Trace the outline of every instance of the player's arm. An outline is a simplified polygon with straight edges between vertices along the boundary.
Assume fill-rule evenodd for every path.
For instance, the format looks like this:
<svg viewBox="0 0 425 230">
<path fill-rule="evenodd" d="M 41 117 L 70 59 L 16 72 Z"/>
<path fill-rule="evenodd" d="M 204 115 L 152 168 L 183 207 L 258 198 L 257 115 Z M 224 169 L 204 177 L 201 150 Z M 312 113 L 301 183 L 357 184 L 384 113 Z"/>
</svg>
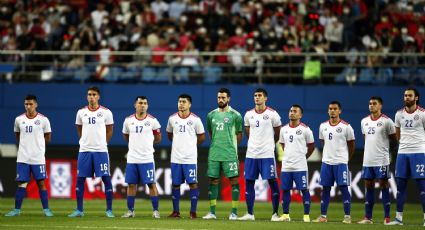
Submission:
<svg viewBox="0 0 425 230">
<path fill-rule="evenodd" d="M 156 144 L 160 143 L 162 139 L 162 135 L 161 134 L 160 129 L 155 130 L 153 132 L 154 136 L 154 140 L 153 143 Z"/>
<path fill-rule="evenodd" d="M 123 133 L 123 138 L 128 144 L 129 140 L 129 134 L 127 134 Z"/>
<path fill-rule="evenodd" d="M 203 134 L 197 134 L 197 145 L 198 145 L 202 144 L 205 140 L 205 133 L 201 133 Z"/>
<path fill-rule="evenodd" d="M 44 137 L 45 143 L 46 145 L 50 143 L 51 141 L 51 132 L 47 132 L 49 133 L 44 133 Z"/>
<path fill-rule="evenodd" d="M 249 126 L 246 126 L 244 127 L 245 135 L 246 133 L 248 140 L 250 136 L 250 127 Z"/>
<path fill-rule="evenodd" d="M 347 141 L 347 144 L 349 156 L 349 160 L 351 160 L 354 154 L 355 150 L 355 140 L 349 140 L 351 141 Z"/>
<path fill-rule="evenodd" d="M 238 146 L 241 142 L 243 137 L 243 133 L 241 132 L 237 132 L 239 133 L 236 133 L 237 141 Z"/>
<path fill-rule="evenodd" d="M 389 140 L 390 148 L 390 153 L 395 153 L 397 149 L 398 141 L 396 135 L 397 134 L 392 134 L 388 136 Z"/>
<path fill-rule="evenodd" d="M 307 150 L 306 159 L 308 159 L 312 154 L 315 148 L 314 142 L 312 143 L 308 143 L 307 146 Z"/>
<path fill-rule="evenodd" d="M 168 140 L 172 141 L 173 139 L 173 133 L 169 132 L 167 132 L 167 136 Z"/>
<path fill-rule="evenodd" d="M 111 139 L 113 134 L 113 124 L 109 124 L 111 125 L 106 125 L 106 141 L 108 144 Z"/>
<path fill-rule="evenodd" d="M 396 132 L 395 134 L 396 136 L 396 140 L 398 144 L 400 140 L 400 128 L 398 127 L 395 128 Z"/>
<path fill-rule="evenodd" d="M 20 132 L 15 132 L 15 137 L 18 145 L 19 145 L 20 139 Z"/>
<path fill-rule="evenodd" d="M 77 133 L 79 140 L 81 138 L 82 134 L 82 125 L 76 125 Z"/>
<path fill-rule="evenodd" d="M 274 130 L 274 142 L 276 143 L 279 139 L 280 132 L 281 126 L 278 126 L 273 128 Z"/>
</svg>

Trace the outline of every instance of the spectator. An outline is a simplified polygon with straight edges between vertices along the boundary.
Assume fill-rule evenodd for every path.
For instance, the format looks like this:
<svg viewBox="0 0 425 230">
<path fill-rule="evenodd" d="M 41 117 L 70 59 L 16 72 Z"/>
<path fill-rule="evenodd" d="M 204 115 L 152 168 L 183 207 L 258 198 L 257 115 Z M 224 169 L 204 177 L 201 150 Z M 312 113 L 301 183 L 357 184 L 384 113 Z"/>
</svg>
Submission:
<svg viewBox="0 0 425 230">
<path fill-rule="evenodd" d="M 152 11 L 155 15 L 157 21 L 161 20 L 163 16 L 163 14 L 169 10 L 169 4 L 161 0 L 153 0 L 155 1 L 151 2 L 150 6 L 152 10 Z"/>
</svg>

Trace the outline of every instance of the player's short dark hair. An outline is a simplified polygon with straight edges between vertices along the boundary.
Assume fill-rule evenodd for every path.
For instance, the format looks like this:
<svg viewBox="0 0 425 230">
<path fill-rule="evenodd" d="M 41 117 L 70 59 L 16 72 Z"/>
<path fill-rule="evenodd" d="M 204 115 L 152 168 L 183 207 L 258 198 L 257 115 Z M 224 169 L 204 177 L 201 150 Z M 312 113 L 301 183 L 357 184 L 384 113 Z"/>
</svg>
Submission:
<svg viewBox="0 0 425 230">
<path fill-rule="evenodd" d="M 144 100 L 148 100 L 146 96 L 138 96 L 135 98 L 135 102 L 136 101 L 139 99 Z"/>
<path fill-rule="evenodd" d="M 231 93 L 229 89 L 225 88 L 221 88 L 218 92 L 219 93 L 226 93 L 229 98 L 231 95 Z"/>
<path fill-rule="evenodd" d="M 341 109 L 342 109 L 341 103 L 338 101 L 331 101 L 329 104 L 329 105 L 334 104 L 338 105 L 338 108 Z"/>
<path fill-rule="evenodd" d="M 37 97 L 35 95 L 29 94 L 27 95 L 26 95 L 24 100 L 35 100 L 33 101 L 37 102 Z"/>
<path fill-rule="evenodd" d="M 98 93 L 100 95 L 101 95 L 100 90 L 99 88 L 95 86 L 90 86 L 92 87 L 89 87 L 87 91 L 94 91 Z"/>
<path fill-rule="evenodd" d="M 303 109 L 300 105 L 296 104 L 293 104 L 291 107 L 299 108 L 301 112 L 302 115 L 303 113 Z"/>
<path fill-rule="evenodd" d="M 420 97 L 419 92 L 416 88 L 412 87 L 407 87 L 405 91 L 412 90 L 410 91 L 414 91 L 415 97 L 418 97 L 418 99 L 416 103 L 417 104 L 419 104 L 419 99 Z"/>
<path fill-rule="evenodd" d="M 191 104 L 192 102 L 192 97 L 190 95 L 186 94 L 182 94 L 178 96 L 180 97 L 179 98 L 187 99 Z"/>
<path fill-rule="evenodd" d="M 255 91 L 255 93 L 262 93 L 266 98 L 268 95 L 267 91 L 263 88 L 257 88 Z"/>
<path fill-rule="evenodd" d="M 382 106 L 383 103 L 383 99 L 381 97 L 377 96 L 373 96 L 369 99 L 371 100 L 375 100 L 378 101 Z"/>
</svg>

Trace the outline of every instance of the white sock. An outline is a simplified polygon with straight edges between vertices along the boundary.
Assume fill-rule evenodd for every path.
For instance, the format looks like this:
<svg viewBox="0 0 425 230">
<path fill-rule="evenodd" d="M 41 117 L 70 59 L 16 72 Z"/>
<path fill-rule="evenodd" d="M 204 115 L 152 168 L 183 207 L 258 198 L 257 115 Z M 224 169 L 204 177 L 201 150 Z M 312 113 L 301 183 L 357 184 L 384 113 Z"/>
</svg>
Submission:
<svg viewBox="0 0 425 230">
<path fill-rule="evenodd" d="M 403 217 L 403 212 L 396 212 L 396 218 L 401 221 L 402 221 Z"/>
</svg>

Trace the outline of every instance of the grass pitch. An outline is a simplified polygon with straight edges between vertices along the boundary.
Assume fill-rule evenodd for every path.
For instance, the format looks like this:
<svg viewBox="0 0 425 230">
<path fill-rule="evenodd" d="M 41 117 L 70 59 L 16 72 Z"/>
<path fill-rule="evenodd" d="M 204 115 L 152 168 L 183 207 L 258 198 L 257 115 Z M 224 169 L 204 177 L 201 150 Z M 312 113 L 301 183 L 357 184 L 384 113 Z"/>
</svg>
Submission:
<svg viewBox="0 0 425 230">
<path fill-rule="evenodd" d="M 328 230 L 337 229 L 381 229 L 385 228 L 396 229 L 423 229 L 423 213 L 420 204 L 406 204 L 404 215 L 404 226 L 384 226 L 382 205 L 379 201 L 375 204 L 374 215 L 375 224 L 367 226 L 360 225 L 355 223 L 363 217 L 364 204 L 356 203 L 352 204 L 352 212 L 353 224 L 349 225 L 342 224 L 343 212 L 342 203 L 330 203 L 328 218 L 330 222 L 321 224 L 317 223 L 301 223 L 303 214 L 302 203 L 291 203 L 291 216 L 292 222 L 270 222 L 271 214 L 271 203 L 256 202 L 254 209 L 256 222 L 231 221 L 227 220 L 231 207 L 231 203 L 223 202 L 217 202 L 217 220 L 202 220 L 202 216 L 209 212 L 209 201 L 202 201 L 198 202 L 198 219 L 194 220 L 189 219 L 190 201 L 181 201 L 180 210 L 182 215 L 181 219 L 166 218 L 172 212 L 172 205 L 171 200 L 160 200 L 160 207 L 161 219 L 153 219 L 150 200 L 137 199 L 135 206 L 136 217 L 131 219 L 120 218 L 126 211 L 126 200 L 114 200 L 113 207 L 116 218 L 105 218 L 105 200 L 85 200 L 85 216 L 81 218 L 68 218 L 67 215 L 71 213 L 76 206 L 76 202 L 72 200 L 51 199 L 48 203 L 55 216 L 50 218 L 44 217 L 39 200 L 25 199 L 20 217 L 4 217 L 4 214 L 14 208 L 14 199 L 0 198 L 0 229 L 94 229 L 125 229 L 129 230 L 170 229 L 222 229 L 227 230 L 234 229 L 241 230 L 254 229 L 258 230 L 273 229 L 324 229 Z M 310 218 L 315 219 L 320 213 L 320 203 L 312 203 Z M 246 211 L 246 204 L 242 201 L 239 206 L 238 215 L 242 216 Z M 390 217 L 394 217 L 395 204 L 393 204 Z"/>
</svg>

